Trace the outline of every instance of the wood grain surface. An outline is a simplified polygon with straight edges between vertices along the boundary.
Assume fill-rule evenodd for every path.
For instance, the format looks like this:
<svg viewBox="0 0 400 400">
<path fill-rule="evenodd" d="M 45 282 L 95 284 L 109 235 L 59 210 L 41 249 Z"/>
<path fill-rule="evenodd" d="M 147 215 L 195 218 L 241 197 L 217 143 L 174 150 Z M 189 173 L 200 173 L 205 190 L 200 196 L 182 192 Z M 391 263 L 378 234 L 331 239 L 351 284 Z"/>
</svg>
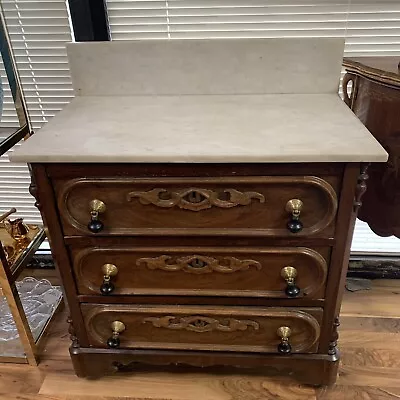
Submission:
<svg viewBox="0 0 400 400">
<path fill-rule="evenodd" d="M 398 112 L 400 104 L 400 76 L 398 72 L 398 60 L 394 63 L 394 58 L 382 63 L 369 57 L 365 62 L 359 59 L 355 62 L 349 59 L 344 63 L 347 72 L 344 78 L 346 89 L 348 81 L 353 82 L 351 98 L 346 96 L 345 102 L 372 134 L 382 145 L 389 154 L 389 159 L 387 163 L 380 163 L 372 164 L 368 171 L 369 178 L 368 183 L 368 189 L 362 201 L 363 205 L 358 214 L 359 218 L 367 223 L 375 233 L 381 236 L 389 236 L 394 235 L 400 238 L 400 213 L 398 205 L 400 190 L 399 168 L 400 154 L 400 142 L 399 138 L 400 116 Z M 392 68 L 396 66 L 396 74 Z"/>
<path fill-rule="evenodd" d="M 276 353 L 280 339 L 277 333 L 278 328 L 287 324 L 292 330 L 290 341 L 293 353 L 313 353 L 317 350 L 321 319 L 323 310 L 319 308 L 275 308 L 255 309 L 251 307 L 187 306 L 150 306 L 81 304 L 81 308 L 89 338 L 90 345 L 100 348 L 107 348 L 106 344 L 107 340 L 112 334 L 111 325 L 113 321 L 123 321 L 127 329 L 120 334 L 121 348 L 159 348 L 166 349 L 236 351 Z"/>
<path fill-rule="evenodd" d="M 285 290 L 287 284 L 281 275 L 282 267 L 293 266 L 297 269 L 296 283 L 301 291 L 296 299 L 324 299 L 325 284 L 331 249 L 327 247 L 257 247 L 189 247 L 185 246 L 139 247 L 132 244 L 125 246 L 109 244 L 100 237 L 95 246 L 70 246 L 70 253 L 73 261 L 79 294 L 100 294 L 100 289 L 103 279 L 102 265 L 107 263 L 114 264 L 119 270 L 112 280 L 114 286 L 113 295 L 159 295 L 220 296 L 240 296 L 245 292 L 245 296 L 288 299 Z M 297 306 L 302 304 L 297 302 Z"/>
<path fill-rule="evenodd" d="M 63 229 L 66 235 L 84 235 L 91 234 L 87 228 L 90 217 L 89 202 L 97 198 L 105 203 L 106 209 L 99 217 L 104 224 L 103 235 L 125 235 L 148 234 L 150 229 L 159 234 L 163 231 L 170 234 L 184 233 L 196 236 L 206 233 L 211 235 L 220 234 L 221 230 L 236 236 L 240 231 L 245 236 L 252 236 L 257 229 L 262 236 L 291 236 L 286 226 L 289 216 L 285 208 L 287 201 L 291 199 L 301 199 L 304 204 L 301 216 L 304 228 L 299 235 L 328 237 L 334 233 L 334 221 L 337 209 L 337 194 L 340 190 L 341 179 L 337 176 L 326 176 L 322 178 L 314 176 L 275 176 L 251 177 L 173 178 L 151 178 L 141 179 L 133 178 L 91 179 L 87 178 L 55 180 L 53 184 L 56 193 Z M 176 203 L 177 199 L 183 199 L 184 204 Z M 191 207 L 198 207 L 195 212 Z M 314 174 L 321 173 L 315 170 Z"/>
<path fill-rule="evenodd" d="M 166 368 L 141 369 L 136 372 L 107 377 L 97 380 L 78 379 L 74 374 L 68 351 L 70 342 L 65 320 L 68 311 L 60 313 L 48 332 L 42 356 L 42 361 L 38 368 L 22 365 L 0 364 L 0 399 L 5 400 L 261 400 L 333 400 L 384 400 L 400 398 L 400 312 L 398 306 L 400 298 L 400 281 L 373 281 L 373 290 L 351 293 L 346 291 L 342 309 L 339 344 L 341 349 L 342 358 L 338 382 L 334 387 L 318 388 L 300 385 L 290 379 L 266 378 L 254 371 L 241 370 L 236 374 L 212 373 L 206 370 L 191 369 L 178 373 Z M 377 310 L 382 309 L 380 314 L 374 311 L 372 317 L 370 310 L 371 303 L 375 304 Z"/>
</svg>

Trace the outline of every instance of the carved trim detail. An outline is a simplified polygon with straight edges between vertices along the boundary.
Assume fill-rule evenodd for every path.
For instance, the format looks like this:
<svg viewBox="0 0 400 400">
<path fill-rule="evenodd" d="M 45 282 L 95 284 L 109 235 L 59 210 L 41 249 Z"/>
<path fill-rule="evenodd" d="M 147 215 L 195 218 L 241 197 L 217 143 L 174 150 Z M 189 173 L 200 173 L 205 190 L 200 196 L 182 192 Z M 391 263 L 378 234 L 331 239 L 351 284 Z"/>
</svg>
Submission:
<svg viewBox="0 0 400 400">
<path fill-rule="evenodd" d="M 155 188 L 151 190 L 143 192 L 131 192 L 127 194 L 127 200 L 131 202 L 133 198 L 139 198 L 139 202 L 144 205 L 152 204 L 158 207 L 167 208 L 172 208 L 176 206 L 182 209 L 196 212 L 214 207 L 224 208 L 225 209 L 240 206 L 250 205 L 253 199 L 258 199 L 261 203 L 265 203 L 265 198 L 262 194 L 255 192 L 241 192 L 234 189 L 226 189 L 222 192 L 227 195 L 227 199 L 220 199 L 221 192 L 212 190 L 197 188 L 192 188 L 184 189 L 172 192 L 162 188 Z"/>
<path fill-rule="evenodd" d="M 195 315 L 196 316 L 178 317 L 174 316 L 150 317 L 143 319 L 143 323 L 151 322 L 154 327 L 171 329 L 176 330 L 185 330 L 199 333 L 215 331 L 216 330 L 225 332 L 244 331 L 251 327 L 258 331 L 260 325 L 256 322 L 251 320 L 239 320 L 232 318 L 228 318 L 220 321 L 213 318 Z"/>
<path fill-rule="evenodd" d="M 342 85 L 343 99 L 346 104 L 349 108 L 352 108 L 352 106 L 354 99 L 354 95 L 356 87 L 355 80 L 356 82 L 356 76 L 352 74 L 348 73 L 346 73 L 342 81 Z M 350 95 L 349 96 L 348 89 L 348 85 L 350 81 L 352 83 L 352 87 Z"/>
<path fill-rule="evenodd" d="M 335 355 L 337 351 L 337 344 L 339 336 L 338 331 L 338 327 L 340 326 L 340 322 L 338 317 L 336 317 L 333 324 L 333 329 L 330 344 L 329 342 L 328 354 L 331 355 Z"/>
<path fill-rule="evenodd" d="M 389 158 L 387 162 L 385 170 L 382 176 L 382 189 L 384 193 L 386 202 L 395 206 L 400 203 L 400 191 L 398 182 L 400 181 L 400 145 L 397 149 L 395 145 L 391 145 L 390 148 Z M 393 135 L 395 137 L 400 137 L 400 130 Z M 390 236 L 393 234 L 392 232 L 387 235 Z"/>
<path fill-rule="evenodd" d="M 354 211 L 357 212 L 362 205 L 362 200 L 361 202 L 362 197 L 366 191 L 367 190 L 367 186 L 366 182 L 369 178 L 369 175 L 367 174 L 367 170 L 369 166 L 369 163 L 365 164 L 361 164 L 361 171 L 359 176 L 358 179 L 355 196 L 354 207 Z"/>
<path fill-rule="evenodd" d="M 172 272 L 179 271 L 196 274 L 202 274 L 215 272 L 224 273 L 232 273 L 238 271 L 243 271 L 247 270 L 251 267 L 255 267 L 258 271 L 262 268 L 261 264 L 254 260 L 243 260 L 233 257 L 223 257 L 220 261 L 216 258 L 199 255 L 191 255 L 175 258 L 166 255 L 162 255 L 158 257 L 148 258 L 141 258 L 137 260 L 136 265 L 144 264 L 148 269 L 153 270 L 159 269 Z"/>
<path fill-rule="evenodd" d="M 347 73 L 354 74 L 361 77 L 366 78 L 375 82 L 386 84 L 397 87 L 400 85 L 400 78 L 398 74 L 394 72 L 385 71 L 365 65 L 360 62 L 357 62 L 351 59 L 346 58 L 342 61 Z M 400 63 L 399 65 L 399 71 L 400 69 Z"/>
<path fill-rule="evenodd" d="M 194 358 L 180 358 L 178 362 L 159 357 L 152 357 L 148 359 L 143 357 L 139 359 L 130 361 L 113 361 L 110 365 L 110 370 L 115 373 L 133 372 L 137 371 L 138 367 L 143 364 L 161 366 L 186 367 L 184 366 L 205 367 L 216 367 L 215 358 L 211 354 L 205 353 L 208 355 Z M 297 370 L 294 363 L 283 367 L 280 365 L 275 367 L 270 365 L 269 357 L 263 357 L 262 366 L 263 373 L 272 375 L 270 376 L 285 375 L 293 375 Z M 243 388 L 238 388 L 234 386 L 231 387 L 233 398 L 245 398 L 249 396 L 247 386 L 243 384 Z M 236 360 L 232 365 L 237 366 L 241 364 L 235 357 L 235 353 L 232 353 L 232 358 Z M 230 363 L 223 365 L 231 365 Z"/>
<path fill-rule="evenodd" d="M 38 198 L 38 193 L 37 186 L 33 179 L 33 177 L 31 177 L 31 182 L 29 188 L 29 192 L 35 199 L 36 200 L 34 204 L 38 209 L 39 210 L 41 210 L 42 207 Z"/>
<path fill-rule="evenodd" d="M 69 316 L 68 315 L 67 322 L 69 325 L 68 331 L 70 335 L 70 338 L 72 342 L 72 347 L 75 348 L 79 348 L 79 344 L 78 339 L 76 336 L 74 327 L 73 326 L 72 318 Z"/>
</svg>

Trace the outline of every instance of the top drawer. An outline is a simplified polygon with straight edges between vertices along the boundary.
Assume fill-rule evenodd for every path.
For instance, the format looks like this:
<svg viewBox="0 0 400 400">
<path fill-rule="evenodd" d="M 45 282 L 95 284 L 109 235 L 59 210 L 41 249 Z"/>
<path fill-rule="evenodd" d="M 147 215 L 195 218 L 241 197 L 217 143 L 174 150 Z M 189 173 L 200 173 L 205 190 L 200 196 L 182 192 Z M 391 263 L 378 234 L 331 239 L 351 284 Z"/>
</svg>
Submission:
<svg viewBox="0 0 400 400">
<path fill-rule="evenodd" d="M 314 176 L 266 176 L 256 177 L 183 178 L 87 178 L 67 180 L 59 179 L 54 182 L 61 219 L 65 235 L 95 234 L 100 235 L 135 235 L 139 234 L 164 235 L 213 235 L 308 236 L 330 236 L 334 234 L 334 224 L 337 208 L 337 197 L 340 181 L 336 175 L 322 178 Z M 295 208 L 299 203 L 289 201 L 295 199 L 301 200 L 302 205 L 301 209 Z M 101 205 L 99 214 L 92 207 Z M 288 221 L 292 222 L 290 232 Z"/>
</svg>

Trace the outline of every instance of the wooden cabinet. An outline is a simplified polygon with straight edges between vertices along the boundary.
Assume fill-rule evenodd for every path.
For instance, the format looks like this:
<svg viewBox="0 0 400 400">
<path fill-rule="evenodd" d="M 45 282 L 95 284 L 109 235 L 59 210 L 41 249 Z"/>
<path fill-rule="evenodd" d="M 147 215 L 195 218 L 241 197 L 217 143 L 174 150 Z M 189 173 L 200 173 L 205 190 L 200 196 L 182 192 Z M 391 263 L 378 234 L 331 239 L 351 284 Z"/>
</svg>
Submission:
<svg viewBox="0 0 400 400">
<path fill-rule="evenodd" d="M 340 292 L 344 279 L 352 229 L 363 186 L 363 177 L 359 164 L 298 164 L 283 164 L 192 165 L 186 164 L 152 166 L 152 177 L 147 179 L 149 166 L 108 164 L 100 167 L 77 164 L 32 164 L 33 175 L 38 184 L 37 197 L 49 231 L 53 250 L 62 274 L 73 320 L 71 354 L 77 374 L 81 376 L 97 376 L 115 370 L 126 370 L 137 361 L 168 364 L 179 362 L 195 365 L 225 364 L 274 368 L 309 383 L 326 384 L 334 382 L 338 363 L 337 334 Z M 90 208 L 93 199 L 103 202 L 106 208 L 94 213 Z M 292 199 L 302 204 L 301 210 L 288 209 L 287 204 Z M 90 220 L 101 221 L 101 228 L 95 232 L 89 229 Z M 291 231 L 290 222 L 301 222 L 298 231 Z M 319 364 L 320 373 L 314 373 Z"/>
<path fill-rule="evenodd" d="M 369 188 L 363 200 L 363 206 L 360 210 L 359 217 L 362 221 L 366 222 L 376 234 L 384 237 L 393 235 L 400 238 L 400 115 L 400 78 L 399 57 L 360 57 L 352 59 L 345 59 L 343 63 L 347 73 L 344 78 L 343 84 L 344 100 L 355 114 L 389 153 L 389 159 L 387 163 L 380 163 L 372 164 L 368 171 L 369 177 Z M 347 92 L 351 82 L 352 84 L 350 96 Z"/>
<path fill-rule="evenodd" d="M 161 365 L 225 366 L 261 368 L 259 372 L 296 378 L 310 384 L 332 384 L 336 379 L 339 358 L 337 325 L 354 223 L 366 185 L 366 163 L 386 161 L 388 155 L 336 95 L 344 47 L 342 38 L 289 38 L 271 39 L 139 41 L 70 44 L 69 49 L 75 93 L 72 103 L 13 155 L 14 161 L 31 163 L 37 201 L 49 233 L 53 255 L 59 268 L 70 308 L 71 357 L 77 376 L 92 377 L 136 369 L 139 362 Z"/>
</svg>

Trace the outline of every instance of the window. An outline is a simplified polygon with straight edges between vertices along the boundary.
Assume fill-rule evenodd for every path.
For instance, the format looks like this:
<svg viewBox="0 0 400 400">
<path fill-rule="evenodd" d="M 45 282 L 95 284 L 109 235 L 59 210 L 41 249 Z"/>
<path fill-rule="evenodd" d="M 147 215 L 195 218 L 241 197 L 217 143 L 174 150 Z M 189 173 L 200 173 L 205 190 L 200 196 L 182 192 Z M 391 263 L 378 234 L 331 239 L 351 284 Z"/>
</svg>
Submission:
<svg viewBox="0 0 400 400">
<path fill-rule="evenodd" d="M 67 59 L 65 44 L 71 40 L 71 32 L 65 0 L 44 1 L 20 0 L 1 0 L 24 92 L 33 126 L 37 130 L 68 103 L 73 96 L 72 88 Z M 28 223 L 41 223 L 40 214 L 34 206 L 34 200 L 28 193 L 30 178 L 27 166 L 8 163 L 8 156 L 4 155 L 0 160 L 0 211 L 4 212 L 15 206 L 18 211 L 18 215 L 24 217 Z M 0 70 L 4 93 L 3 115 L 0 126 L 0 136 L 5 136 L 19 126 L 3 65 Z"/>
<path fill-rule="evenodd" d="M 284 0 L 280 1 L 266 0 L 167 0 L 163 1 L 149 0 L 134 1 L 130 0 L 107 0 L 111 35 L 113 40 L 148 39 L 240 38 L 277 37 L 346 36 L 345 56 L 400 56 L 400 4 L 398 0 L 383 1 L 361 0 L 352 0 L 350 6 L 348 0 Z M 381 238 L 372 233 L 367 224 L 358 220 L 351 251 L 359 253 L 400 253 L 398 238 Z"/>
<path fill-rule="evenodd" d="M 400 56 L 400 2 L 396 0 L 378 2 L 370 0 L 352 0 L 350 6 L 347 0 L 162 0 L 106 0 L 112 40 L 149 39 L 263 37 L 346 36 L 345 56 Z M 68 103 L 73 96 L 65 47 L 65 43 L 71 41 L 71 32 L 65 0 L 1 0 L 4 10 L 32 122 L 36 130 Z M 21 216 L 31 223 L 40 223 L 40 216 L 28 191 L 30 179 L 26 165 L 9 164 L 7 156 L 0 158 L 0 212 L 6 211 L 12 206 L 16 206 Z M 398 241 L 394 238 L 379 238 L 373 236 L 366 225 L 358 221 L 353 246 L 356 251 L 390 252 L 397 251 Z M 17 120 L 3 68 L 0 62 L 0 71 L 5 92 L 3 117 L 0 124 L 0 138 L 10 128 L 17 126 Z"/>
<path fill-rule="evenodd" d="M 196 38 L 273 37 L 346 36 L 345 54 L 349 56 L 380 55 L 400 55 L 400 3 L 396 0 L 378 2 L 370 0 L 352 0 L 350 6 L 348 0 L 285 0 L 281 1 L 263 0 L 167 0 L 163 1 L 147 0 L 138 1 L 126 0 L 107 0 L 111 35 L 113 40 L 148 39 L 191 39 Z"/>
</svg>

